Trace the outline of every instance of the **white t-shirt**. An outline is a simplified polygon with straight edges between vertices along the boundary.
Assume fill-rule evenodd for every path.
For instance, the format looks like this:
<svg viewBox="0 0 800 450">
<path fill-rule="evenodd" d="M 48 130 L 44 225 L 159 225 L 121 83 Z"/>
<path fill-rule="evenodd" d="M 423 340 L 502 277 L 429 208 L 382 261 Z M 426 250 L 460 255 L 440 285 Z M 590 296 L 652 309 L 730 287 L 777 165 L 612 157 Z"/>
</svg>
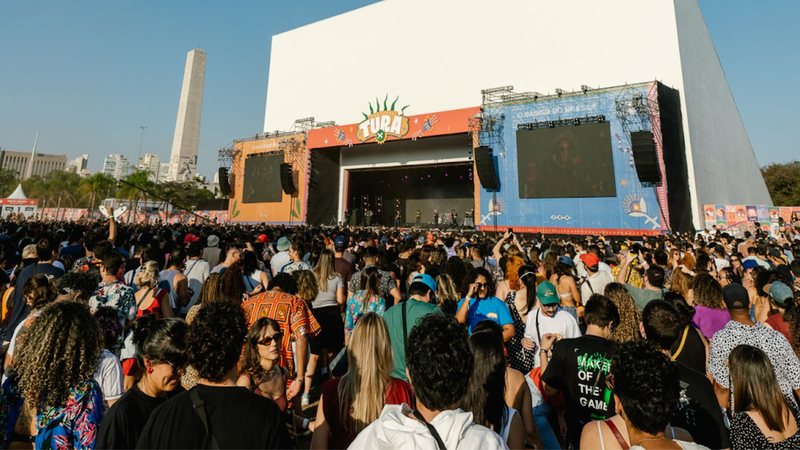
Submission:
<svg viewBox="0 0 800 450">
<path fill-rule="evenodd" d="M 539 355 L 540 347 L 539 336 L 543 336 L 548 333 L 555 333 L 560 335 L 565 339 L 580 337 L 581 333 L 578 325 L 574 317 L 569 313 L 559 308 L 551 318 L 536 308 L 527 315 L 526 326 L 524 336 L 532 340 L 535 344 L 535 362 L 534 367 L 539 367 L 540 363 Z M 538 321 L 538 334 L 537 331 L 537 319 Z"/>
<path fill-rule="evenodd" d="M 284 252 L 279 252 L 270 258 L 270 266 L 273 277 L 280 273 L 282 268 L 291 262 L 291 258 L 289 256 L 288 251 L 282 251 Z"/>
<path fill-rule="evenodd" d="M 592 294 L 603 294 L 606 286 L 615 280 L 613 276 L 610 272 L 600 270 L 596 273 L 586 278 L 580 283 L 581 301 L 584 306 Z"/>
<path fill-rule="evenodd" d="M 119 361 L 115 355 L 106 349 L 103 349 L 100 360 L 93 376 L 99 385 L 103 394 L 105 401 L 114 401 L 120 398 L 124 393 L 123 375 L 121 365 Z"/>
<path fill-rule="evenodd" d="M 199 297 L 203 284 L 210 274 L 210 266 L 208 262 L 202 259 L 189 259 L 186 263 L 183 274 L 187 277 L 188 282 L 188 286 L 192 291 L 192 295 L 189 302 L 184 309 L 186 311 L 193 305 L 194 305 Z"/>
</svg>

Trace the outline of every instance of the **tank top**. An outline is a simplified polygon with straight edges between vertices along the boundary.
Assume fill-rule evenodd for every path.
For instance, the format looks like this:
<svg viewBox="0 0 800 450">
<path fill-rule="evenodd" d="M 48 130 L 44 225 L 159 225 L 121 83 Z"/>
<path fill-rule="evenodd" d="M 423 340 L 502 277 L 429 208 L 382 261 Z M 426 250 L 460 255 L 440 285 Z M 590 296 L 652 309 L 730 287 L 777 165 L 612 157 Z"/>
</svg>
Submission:
<svg viewBox="0 0 800 450">
<path fill-rule="evenodd" d="M 174 281 L 175 276 L 180 272 L 177 270 L 173 269 L 171 270 L 164 270 L 160 272 L 160 279 L 164 281 L 169 284 L 169 296 L 170 306 L 176 311 L 178 304 L 178 297 L 175 286 Z"/>
<path fill-rule="evenodd" d="M 512 420 L 514 416 L 517 412 L 513 407 L 506 406 L 506 420 L 502 428 L 500 435 L 503 439 L 504 442 L 508 443 L 508 437 Z"/>
</svg>

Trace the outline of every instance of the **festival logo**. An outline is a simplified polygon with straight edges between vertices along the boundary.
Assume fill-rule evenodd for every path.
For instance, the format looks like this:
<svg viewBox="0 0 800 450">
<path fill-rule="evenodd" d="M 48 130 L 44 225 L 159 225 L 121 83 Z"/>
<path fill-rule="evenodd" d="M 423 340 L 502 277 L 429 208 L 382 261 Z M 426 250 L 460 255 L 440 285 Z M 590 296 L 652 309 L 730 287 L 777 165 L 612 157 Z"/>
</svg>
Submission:
<svg viewBox="0 0 800 450">
<path fill-rule="evenodd" d="M 358 126 L 357 139 L 362 143 L 374 138 L 378 144 L 382 144 L 390 137 L 401 138 L 407 134 L 409 130 L 409 118 L 403 114 L 408 105 L 404 106 L 399 111 L 395 109 L 396 104 L 399 97 L 392 102 L 391 106 L 387 106 L 388 94 L 384 99 L 382 107 L 377 97 L 374 107 L 370 102 L 369 106 L 370 110 L 369 114 L 363 112 L 364 120 Z"/>
</svg>

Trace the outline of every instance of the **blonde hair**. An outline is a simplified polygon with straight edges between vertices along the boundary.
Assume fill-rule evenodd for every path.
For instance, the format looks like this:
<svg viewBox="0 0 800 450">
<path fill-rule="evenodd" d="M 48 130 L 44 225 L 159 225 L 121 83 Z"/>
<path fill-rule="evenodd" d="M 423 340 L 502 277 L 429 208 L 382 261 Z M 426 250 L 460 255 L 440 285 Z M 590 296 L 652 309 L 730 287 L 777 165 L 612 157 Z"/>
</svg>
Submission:
<svg viewBox="0 0 800 450">
<path fill-rule="evenodd" d="M 440 303 L 447 302 L 456 302 L 461 299 L 459 293 L 452 278 L 449 274 L 443 273 L 436 278 L 437 285 L 436 298 Z"/>
<path fill-rule="evenodd" d="M 343 418 L 344 428 L 349 432 L 357 434 L 379 417 L 384 405 L 386 391 L 389 385 L 394 364 L 390 337 L 384 320 L 376 313 L 370 312 L 361 317 L 357 323 L 347 346 L 348 372 L 342 377 L 338 387 L 340 414 Z"/>
<path fill-rule="evenodd" d="M 615 342 L 622 343 L 641 340 L 640 327 L 640 315 L 635 306 L 634 299 L 623 284 L 612 282 L 605 286 L 604 295 L 610 299 L 616 306 L 620 317 L 619 325 L 613 329 L 610 339 Z"/>
<path fill-rule="evenodd" d="M 328 286 L 328 281 L 336 277 L 335 266 L 334 261 L 335 257 L 333 252 L 329 249 L 325 249 L 321 251 L 317 264 L 313 267 L 313 272 L 317 280 L 318 290 L 321 292 L 327 292 Z"/>
<path fill-rule="evenodd" d="M 297 296 L 307 302 L 311 302 L 317 297 L 318 293 L 317 281 L 316 280 L 313 272 L 309 270 L 301 270 L 293 273 L 295 279 L 297 284 Z"/>
<path fill-rule="evenodd" d="M 144 287 L 151 288 L 157 285 L 159 277 L 159 268 L 157 262 L 152 260 L 146 262 L 141 266 L 141 270 L 137 273 L 134 279 L 134 283 L 139 287 Z"/>
</svg>

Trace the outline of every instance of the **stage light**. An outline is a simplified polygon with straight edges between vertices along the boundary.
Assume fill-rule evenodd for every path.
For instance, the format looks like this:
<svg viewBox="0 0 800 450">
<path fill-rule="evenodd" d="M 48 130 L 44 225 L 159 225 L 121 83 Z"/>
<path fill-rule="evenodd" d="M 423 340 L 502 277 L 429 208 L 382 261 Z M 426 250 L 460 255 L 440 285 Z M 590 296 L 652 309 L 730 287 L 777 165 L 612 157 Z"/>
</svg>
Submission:
<svg viewBox="0 0 800 450">
<path fill-rule="evenodd" d="M 574 126 L 579 126 L 581 123 L 581 119 L 577 118 L 574 118 L 572 122 Z"/>
<path fill-rule="evenodd" d="M 555 128 L 556 124 L 554 121 L 548 121 L 547 124 L 548 128 Z"/>
<path fill-rule="evenodd" d="M 562 96 L 564 92 L 563 89 L 557 88 L 556 87 L 555 93 L 560 97 Z"/>
<path fill-rule="evenodd" d="M 585 85 L 581 85 L 581 89 L 585 95 L 588 91 L 590 89 L 589 86 Z"/>
<path fill-rule="evenodd" d="M 603 115 L 601 115 L 597 117 L 598 123 L 605 123 L 606 119 L 607 118 Z"/>
</svg>

